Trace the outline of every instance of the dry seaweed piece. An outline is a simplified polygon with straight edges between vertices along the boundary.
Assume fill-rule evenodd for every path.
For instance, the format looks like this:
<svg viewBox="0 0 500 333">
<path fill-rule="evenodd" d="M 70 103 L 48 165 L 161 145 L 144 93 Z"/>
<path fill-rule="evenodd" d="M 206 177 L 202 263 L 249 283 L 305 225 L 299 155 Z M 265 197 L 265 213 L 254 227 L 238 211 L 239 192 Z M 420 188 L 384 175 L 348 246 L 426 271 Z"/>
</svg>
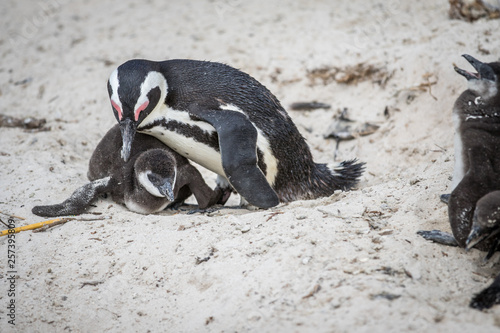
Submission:
<svg viewBox="0 0 500 333">
<path fill-rule="evenodd" d="M 495 19 L 500 17 L 500 7 L 484 1 L 482 0 L 449 0 L 450 7 L 449 12 L 449 17 L 452 19 L 458 19 L 463 20 L 468 22 L 472 22 L 482 18 Z"/>
<path fill-rule="evenodd" d="M 20 127 L 25 129 L 32 130 L 46 131 L 50 130 L 50 127 L 45 127 L 46 119 L 42 118 L 24 117 L 26 118 L 17 118 L 10 116 L 5 115 L 0 113 L 0 127 Z"/>
<path fill-rule="evenodd" d="M 324 85 L 328 84 L 334 81 L 343 84 L 356 84 L 359 82 L 369 80 L 384 87 L 389 79 L 392 77 L 392 73 L 389 73 L 385 67 L 380 66 L 376 66 L 372 64 L 360 63 L 352 66 L 348 66 L 344 68 L 336 67 L 324 67 L 313 69 L 307 72 L 307 76 L 313 86 L 317 80 L 321 80 Z"/>
<path fill-rule="evenodd" d="M 373 133 L 378 130 L 380 126 L 369 122 L 360 123 L 354 120 L 351 120 L 348 116 L 348 109 L 344 108 L 341 112 L 339 116 L 335 117 L 334 121 L 329 127 L 326 132 L 324 136 L 325 139 L 332 138 L 336 140 L 336 147 L 334 153 L 334 160 L 336 160 L 340 141 L 347 140 L 351 140 L 359 136 L 364 136 L 369 135 Z"/>
<path fill-rule="evenodd" d="M 302 111 L 309 111 L 317 109 L 330 109 L 331 105 L 324 103 L 313 101 L 311 102 L 296 102 L 291 104 L 290 106 L 291 110 Z"/>
<path fill-rule="evenodd" d="M 398 90 L 395 94 L 396 98 L 400 93 L 405 92 L 407 93 L 406 100 L 407 104 L 410 104 L 416 97 L 418 92 L 429 92 L 429 94 L 434 100 L 438 100 L 436 96 L 434 96 L 430 88 L 437 83 L 437 78 L 432 81 L 430 79 L 435 75 L 432 73 L 426 73 L 421 76 L 425 81 L 415 86 Z"/>
<path fill-rule="evenodd" d="M 366 122 L 360 124 L 356 121 L 352 120 L 348 117 L 348 109 L 344 108 L 340 114 L 330 126 L 324 136 L 324 138 L 331 138 L 335 139 L 339 141 L 346 140 L 350 140 L 355 138 L 359 136 L 363 136 L 371 134 L 375 132 L 380 126 L 372 123 Z"/>
</svg>

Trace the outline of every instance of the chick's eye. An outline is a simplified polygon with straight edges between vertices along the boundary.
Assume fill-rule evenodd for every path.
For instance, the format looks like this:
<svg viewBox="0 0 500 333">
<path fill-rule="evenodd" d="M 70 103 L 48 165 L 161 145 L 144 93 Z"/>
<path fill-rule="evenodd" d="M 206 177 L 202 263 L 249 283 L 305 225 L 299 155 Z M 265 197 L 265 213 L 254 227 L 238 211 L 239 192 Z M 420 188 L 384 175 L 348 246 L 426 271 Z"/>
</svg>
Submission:
<svg viewBox="0 0 500 333">
<path fill-rule="evenodd" d="M 146 101 L 140 106 L 135 110 L 135 121 L 139 121 L 138 120 L 140 113 L 141 112 L 145 109 L 146 109 L 149 104 L 149 102 L 148 100 Z"/>
<path fill-rule="evenodd" d="M 122 116 L 122 111 L 120 107 L 113 101 L 111 101 L 112 106 L 116 111 L 118 113 L 118 117 L 120 121 L 121 120 L 123 115 Z"/>
</svg>

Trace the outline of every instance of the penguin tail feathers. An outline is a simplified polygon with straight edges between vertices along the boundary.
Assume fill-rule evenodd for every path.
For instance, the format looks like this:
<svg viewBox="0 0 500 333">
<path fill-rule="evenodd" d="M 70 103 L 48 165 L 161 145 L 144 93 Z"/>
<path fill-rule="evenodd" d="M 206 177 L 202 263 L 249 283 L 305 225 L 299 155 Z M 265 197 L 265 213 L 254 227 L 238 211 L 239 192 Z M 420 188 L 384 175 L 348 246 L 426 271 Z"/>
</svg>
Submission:
<svg viewBox="0 0 500 333">
<path fill-rule="evenodd" d="M 321 181 L 315 183 L 322 189 L 320 191 L 328 195 L 333 193 L 333 191 L 338 190 L 346 191 L 352 189 L 359 181 L 359 179 L 364 171 L 365 167 L 365 162 L 360 162 L 356 159 L 351 159 L 353 160 L 344 161 L 333 167 L 328 166 L 325 164 L 318 164 L 315 172 L 316 174 L 314 178 Z"/>
<path fill-rule="evenodd" d="M 44 217 L 53 217 L 71 215 L 78 215 L 84 213 L 99 194 L 106 193 L 110 186 L 112 181 L 111 177 L 107 177 L 105 178 L 99 179 L 86 184 L 77 189 L 67 200 L 59 204 L 33 207 L 32 212 L 33 214 Z"/>
<path fill-rule="evenodd" d="M 345 191 L 349 190 L 355 186 L 358 182 L 365 169 L 365 162 L 359 162 L 356 158 L 351 160 L 341 162 L 338 166 L 331 168 L 332 171 L 336 177 L 342 190 Z"/>
</svg>

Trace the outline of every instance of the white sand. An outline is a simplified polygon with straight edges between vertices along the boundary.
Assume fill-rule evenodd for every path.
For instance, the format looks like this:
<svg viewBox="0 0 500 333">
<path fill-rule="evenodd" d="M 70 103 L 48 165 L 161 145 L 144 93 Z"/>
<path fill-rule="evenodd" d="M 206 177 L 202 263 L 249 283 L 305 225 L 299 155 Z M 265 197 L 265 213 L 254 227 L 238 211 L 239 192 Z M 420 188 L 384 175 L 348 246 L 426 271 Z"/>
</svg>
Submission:
<svg viewBox="0 0 500 333">
<path fill-rule="evenodd" d="M 315 100 L 331 104 L 333 109 L 308 112 L 288 111 L 311 146 L 317 162 L 333 162 L 334 141 L 322 139 L 338 108 L 348 107 L 353 119 L 375 121 L 382 125 L 375 134 L 340 144 L 339 160 L 357 157 L 368 164 L 357 190 L 314 201 L 299 201 L 264 211 L 224 210 L 213 216 L 166 212 L 147 216 L 135 214 L 109 200 L 100 200 L 92 210 L 111 216 L 111 220 L 68 223 L 44 233 L 24 232 L 16 236 L 16 329 L 7 323 L 7 238 L 0 239 L 0 331 L 39 332 L 316 332 L 461 331 L 488 332 L 500 330 L 500 305 L 482 313 L 467 307 L 471 297 L 489 284 L 498 271 L 498 255 L 484 265 L 482 253 L 428 243 L 415 233 L 420 229 L 449 230 L 446 206 L 439 202 L 439 195 L 448 191 L 453 165 L 453 131 L 451 117 L 452 103 L 465 88 L 467 81 L 453 71 L 452 63 L 470 69 L 460 55 L 466 52 L 484 61 L 495 61 L 500 53 L 499 20 L 472 23 L 448 20 L 448 1 L 280 1 L 145 1 L 141 6 L 130 1 L 3 0 L 0 5 L 1 20 L 0 112 L 19 117 L 32 116 L 46 118 L 51 132 L 26 133 L 21 129 L 0 128 L 0 210 L 27 218 L 17 226 L 43 220 L 30 212 L 33 205 L 59 203 L 86 181 L 87 164 L 96 143 L 115 122 L 107 96 L 106 81 L 113 68 L 132 57 L 159 60 L 185 58 L 223 62 L 246 71 L 269 88 L 287 108 L 293 102 Z M 360 63 L 375 64 L 394 74 L 384 88 L 367 80 L 356 85 L 310 84 L 306 71 L 325 66 L 344 67 Z M 425 82 L 435 82 L 431 92 L 414 88 Z M 197 266 L 196 257 L 211 257 Z M 203 172 L 212 185 L 214 174 Z M 379 295 L 395 295 L 392 301 Z M 389 120 L 382 114 L 388 106 Z M 28 78 L 27 84 L 14 84 Z"/>
</svg>

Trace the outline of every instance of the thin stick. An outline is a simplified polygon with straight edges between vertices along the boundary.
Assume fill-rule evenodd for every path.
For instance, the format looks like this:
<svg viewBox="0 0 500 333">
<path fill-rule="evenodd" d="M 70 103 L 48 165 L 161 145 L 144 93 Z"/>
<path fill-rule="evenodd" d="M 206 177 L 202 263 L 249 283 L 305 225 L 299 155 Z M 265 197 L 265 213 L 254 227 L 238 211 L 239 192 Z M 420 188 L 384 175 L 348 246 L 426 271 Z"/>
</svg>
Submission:
<svg viewBox="0 0 500 333">
<path fill-rule="evenodd" d="M 14 229 L 10 229 L 4 230 L 0 232 L 0 237 L 3 236 L 7 235 L 11 233 L 18 233 L 22 231 L 31 230 L 37 229 L 49 224 L 62 221 L 62 220 L 66 220 L 65 222 L 69 221 L 70 220 L 74 220 L 74 218 L 59 218 L 51 220 L 45 221 L 44 221 L 33 224 L 28 225 L 14 228 Z M 10 231 L 14 230 L 14 232 Z"/>
<path fill-rule="evenodd" d="M 3 236 L 8 235 L 10 230 L 14 230 L 14 232 L 11 231 L 10 233 L 18 233 L 22 231 L 33 230 L 35 232 L 39 232 L 47 230 L 47 229 L 73 220 L 90 221 L 100 220 L 105 219 L 109 219 L 109 216 L 100 216 L 93 218 L 74 218 L 70 217 L 64 218 L 59 218 L 51 220 L 44 221 L 28 225 L 6 230 L 0 231 L 0 237 Z M 39 229 L 41 230 L 34 230 Z"/>
<path fill-rule="evenodd" d="M 0 214 L 1 214 L 11 217 L 23 220 L 25 220 L 25 218 L 17 216 L 10 214 L 5 213 L 1 211 L 0 210 Z"/>
<path fill-rule="evenodd" d="M 43 232 L 52 227 L 54 227 L 58 225 L 60 225 L 72 220 L 75 220 L 75 218 L 62 218 L 61 220 L 55 221 L 51 223 L 45 224 L 41 226 L 35 230 L 32 231 L 34 232 Z"/>
</svg>

